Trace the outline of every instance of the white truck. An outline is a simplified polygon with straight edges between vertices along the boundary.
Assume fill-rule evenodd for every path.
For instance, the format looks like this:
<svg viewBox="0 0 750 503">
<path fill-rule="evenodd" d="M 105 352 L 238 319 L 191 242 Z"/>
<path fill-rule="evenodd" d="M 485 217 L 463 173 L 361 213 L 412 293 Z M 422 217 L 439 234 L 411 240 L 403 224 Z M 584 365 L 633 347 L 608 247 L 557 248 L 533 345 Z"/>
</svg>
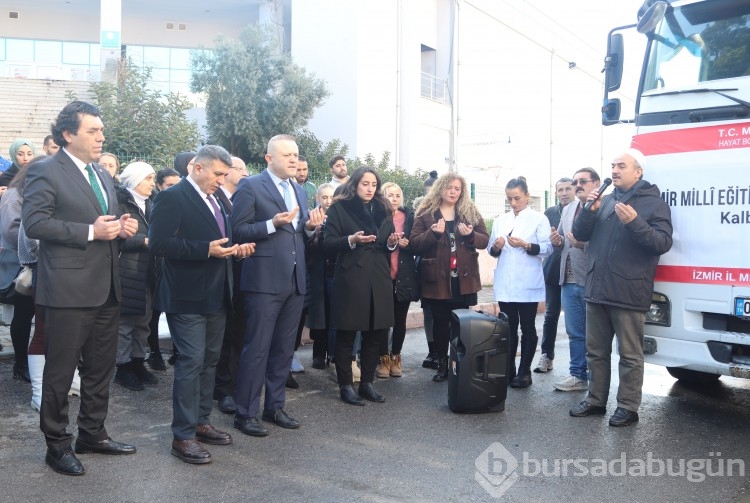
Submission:
<svg viewBox="0 0 750 503">
<path fill-rule="evenodd" d="M 614 28 L 610 33 L 605 68 L 605 85 L 602 119 L 604 125 L 632 122 L 636 126 L 632 144 L 646 155 L 644 178 L 658 186 L 671 209 L 674 231 L 672 249 L 660 259 L 645 334 L 646 362 L 663 366 L 677 379 L 694 382 L 713 382 L 723 375 L 750 379 L 750 0 L 646 0 L 639 12 L 638 24 Z M 621 86 L 624 57 L 623 32 L 635 29 L 648 38 L 632 117 L 622 119 L 622 101 L 609 95 Z"/>
</svg>

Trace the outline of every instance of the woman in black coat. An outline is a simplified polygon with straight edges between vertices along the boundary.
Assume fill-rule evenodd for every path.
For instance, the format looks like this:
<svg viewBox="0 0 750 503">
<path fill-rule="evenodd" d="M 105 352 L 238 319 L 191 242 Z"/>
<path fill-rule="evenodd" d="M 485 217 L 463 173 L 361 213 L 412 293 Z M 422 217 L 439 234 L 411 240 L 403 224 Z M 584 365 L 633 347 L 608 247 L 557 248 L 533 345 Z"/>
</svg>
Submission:
<svg viewBox="0 0 750 503">
<path fill-rule="evenodd" d="M 120 211 L 128 214 L 138 221 L 138 229 L 135 235 L 125 241 L 119 260 L 119 267 L 122 289 L 122 294 L 116 363 L 117 367 L 115 382 L 133 391 L 145 390 L 144 384 L 157 384 L 157 378 L 144 367 L 146 352 L 147 338 L 150 332 L 149 325 L 152 316 L 151 299 L 155 284 L 155 260 L 148 250 L 148 225 L 151 201 L 150 197 L 155 185 L 155 172 L 149 164 L 142 162 L 133 162 L 128 165 L 120 175 L 121 184 L 116 189 Z"/>
<path fill-rule="evenodd" d="M 373 167 L 361 167 L 356 170 L 328 210 L 324 238 L 324 247 L 327 255 L 337 255 L 331 304 L 331 323 L 336 329 L 336 367 L 341 399 L 353 405 L 364 405 L 362 398 L 375 402 L 384 402 L 384 397 L 375 391 L 372 384 L 379 355 L 380 345 L 394 322 L 393 298 L 389 259 L 390 252 L 398 246 L 398 239 L 393 224 L 390 205 L 380 192 L 381 179 Z M 362 331 L 361 367 L 362 373 L 357 397 L 352 386 L 352 370 L 349 364 L 356 331 Z"/>
</svg>

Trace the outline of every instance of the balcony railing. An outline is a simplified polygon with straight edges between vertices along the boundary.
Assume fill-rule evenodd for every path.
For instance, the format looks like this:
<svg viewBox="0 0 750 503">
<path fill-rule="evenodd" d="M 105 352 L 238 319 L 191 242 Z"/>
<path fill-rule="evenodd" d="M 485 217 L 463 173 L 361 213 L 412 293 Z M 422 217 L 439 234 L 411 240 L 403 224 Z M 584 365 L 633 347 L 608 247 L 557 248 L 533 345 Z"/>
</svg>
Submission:
<svg viewBox="0 0 750 503">
<path fill-rule="evenodd" d="M 428 99 L 444 104 L 449 105 L 450 103 L 450 96 L 448 90 L 448 86 L 446 81 L 439 79 L 433 75 L 423 72 L 421 74 L 421 96 Z"/>
</svg>

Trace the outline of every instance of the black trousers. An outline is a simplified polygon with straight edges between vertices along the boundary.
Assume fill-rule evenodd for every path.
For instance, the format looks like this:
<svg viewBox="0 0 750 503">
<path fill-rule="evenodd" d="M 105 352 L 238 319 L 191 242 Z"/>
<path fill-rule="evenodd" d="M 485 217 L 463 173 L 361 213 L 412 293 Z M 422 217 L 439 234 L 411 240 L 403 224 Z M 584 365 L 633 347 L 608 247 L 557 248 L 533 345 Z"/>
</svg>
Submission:
<svg viewBox="0 0 750 503">
<path fill-rule="evenodd" d="M 147 340 L 148 345 L 151 352 L 157 355 L 161 355 L 159 340 L 159 325 L 160 317 L 162 313 L 160 311 L 153 309 L 151 319 L 149 323 L 149 334 Z"/>
<path fill-rule="evenodd" d="M 388 328 L 368 331 L 361 331 L 362 337 L 360 357 L 361 367 L 361 382 L 372 383 L 374 379 L 376 367 L 379 360 L 379 352 L 383 339 L 387 345 Z M 352 360 L 351 356 L 357 331 L 336 330 L 336 370 L 339 386 L 352 385 L 353 381 L 351 364 Z"/>
<path fill-rule="evenodd" d="M 406 333 L 406 321 L 411 301 L 402 302 L 398 300 L 394 293 L 394 325 L 391 334 L 391 348 L 390 353 L 395 355 L 401 353 Z M 385 337 L 380 346 L 380 355 L 389 355 L 388 342 L 388 337 Z"/>
<path fill-rule="evenodd" d="M 79 436 L 87 441 L 94 442 L 105 440 L 108 436 L 104 424 L 107 415 L 110 383 L 115 366 L 120 306 L 111 293 L 109 299 L 102 306 L 91 308 L 57 308 L 45 307 L 46 359 L 43 378 L 40 427 L 45 436 L 48 447 L 55 452 L 71 446 L 73 436 L 66 431 L 69 422 L 68 413 L 69 405 L 68 394 L 76 367 L 78 367 L 81 381 L 81 404 L 77 421 Z"/>
<path fill-rule="evenodd" d="M 216 370 L 213 399 L 220 400 L 227 396 L 234 396 L 240 357 L 243 346 L 245 328 L 246 314 L 244 295 L 241 291 L 236 290 L 233 299 L 233 312 L 228 314 L 219 359 Z"/>
<path fill-rule="evenodd" d="M 32 321 L 35 313 L 35 307 L 33 297 L 17 294 L 13 300 L 14 312 L 10 327 L 10 333 L 15 355 L 15 360 L 18 365 L 24 367 L 28 366 L 28 347 L 30 338 Z"/>
<path fill-rule="evenodd" d="M 464 302 L 449 300 L 429 300 L 431 307 L 433 323 L 433 337 L 435 350 L 438 356 L 447 358 L 448 354 L 449 342 L 452 320 L 452 311 L 456 309 L 464 309 L 469 307 Z"/>
</svg>

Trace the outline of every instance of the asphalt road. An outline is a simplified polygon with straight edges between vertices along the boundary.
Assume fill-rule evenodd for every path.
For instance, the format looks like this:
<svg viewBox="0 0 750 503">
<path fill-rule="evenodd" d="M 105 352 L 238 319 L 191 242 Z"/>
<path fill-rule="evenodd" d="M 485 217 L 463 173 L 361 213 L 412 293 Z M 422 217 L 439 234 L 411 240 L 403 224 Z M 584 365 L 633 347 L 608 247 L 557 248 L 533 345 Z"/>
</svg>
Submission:
<svg viewBox="0 0 750 503">
<path fill-rule="evenodd" d="M 132 392 L 113 384 L 107 428 L 112 438 L 137 444 L 138 453 L 131 456 L 80 455 L 88 473 L 80 478 L 57 475 L 43 463 L 45 445 L 38 427 L 38 416 L 29 406 L 30 386 L 11 379 L 12 360 L 0 361 L 0 502 L 239 501 L 369 501 L 519 501 L 635 502 L 750 501 L 750 426 L 750 381 L 723 377 L 718 385 L 698 389 L 677 384 L 663 369 L 647 365 L 640 423 L 628 428 L 609 428 L 605 417 L 571 418 L 567 410 L 585 394 L 555 392 L 551 384 L 567 375 L 567 339 L 557 341 L 555 369 L 547 375 L 534 374 L 534 385 L 526 390 L 509 390 L 505 412 L 469 415 L 454 414 L 447 408 L 447 385 L 431 382 L 432 371 L 420 368 L 425 346 L 422 330 L 410 330 L 404 352 L 404 377 L 377 382 L 375 387 L 387 397 L 386 403 L 355 407 L 339 402 L 331 371 L 310 369 L 311 348 L 299 350 L 307 371 L 298 376 L 301 388 L 287 393 L 287 411 L 303 423 L 295 432 L 269 425 L 270 434 L 264 438 L 248 438 L 232 428 L 232 417 L 216 411 L 211 418 L 216 426 L 232 433 L 235 442 L 229 446 L 208 446 L 214 459 L 210 465 L 191 466 L 170 455 L 171 387 L 172 369 L 159 373 L 160 383 L 142 392 Z M 75 418 L 80 400 L 71 400 L 71 416 Z M 616 392 L 617 376 L 613 375 L 612 398 Z M 610 403 L 608 416 L 616 404 Z"/>
</svg>

